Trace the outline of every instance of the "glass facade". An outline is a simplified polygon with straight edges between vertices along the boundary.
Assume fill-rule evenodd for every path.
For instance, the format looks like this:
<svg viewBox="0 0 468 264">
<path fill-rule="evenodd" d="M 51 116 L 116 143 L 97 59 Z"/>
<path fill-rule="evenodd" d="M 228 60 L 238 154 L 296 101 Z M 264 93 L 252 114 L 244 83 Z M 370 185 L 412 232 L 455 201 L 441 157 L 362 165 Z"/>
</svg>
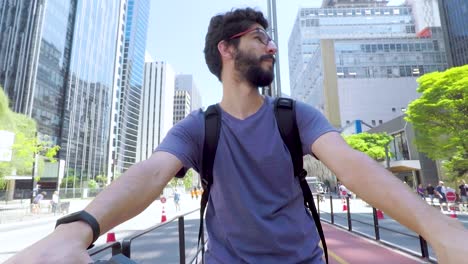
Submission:
<svg viewBox="0 0 468 264">
<path fill-rule="evenodd" d="M 439 3 L 443 27 L 446 34 L 446 39 L 450 52 L 450 66 L 460 66 L 468 64 L 468 1 L 464 0 L 439 0 Z"/>
<path fill-rule="evenodd" d="M 65 160 L 66 164 L 65 176 L 76 175 L 81 183 L 75 185 L 79 188 L 82 182 L 98 175 L 107 173 L 107 149 L 109 142 L 109 138 L 112 92 L 114 77 L 114 71 L 119 12 L 119 1 L 106 1 L 78 0 L 76 6 L 76 12 L 69 72 L 67 77 L 66 92 L 64 103 L 64 117 L 62 129 L 62 140 L 60 158 Z"/>
<path fill-rule="evenodd" d="M 136 162 L 136 154 L 140 109 L 144 70 L 144 61 L 149 10 L 149 0 L 128 0 L 127 5 L 125 27 L 124 48 L 122 70 L 122 75 L 119 99 L 119 110 L 117 126 L 116 149 L 114 160 L 116 161 L 115 173 L 118 175 L 122 173 Z"/>
<path fill-rule="evenodd" d="M 65 84 L 70 58 L 72 36 L 76 1 L 49 0 L 47 3 L 44 16 L 40 50 L 35 84 L 34 99 L 32 116 L 37 122 L 39 136 L 53 142 L 53 144 L 60 145 L 60 139 L 64 107 L 65 89 Z"/>
<path fill-rule="evenodd" d="M 10 106 L 13 111 L 25 114 L 30 116 L 32 112 L 35 80 L 39 50 L 41 42 L 40 38 L 45 6 L 45 0 L 39 0 L 34 1 L 26 0 L 19 0 L 17 1 L 0 1 L 0 84 L 8 96 L 10 101 Z"/>
</svg>

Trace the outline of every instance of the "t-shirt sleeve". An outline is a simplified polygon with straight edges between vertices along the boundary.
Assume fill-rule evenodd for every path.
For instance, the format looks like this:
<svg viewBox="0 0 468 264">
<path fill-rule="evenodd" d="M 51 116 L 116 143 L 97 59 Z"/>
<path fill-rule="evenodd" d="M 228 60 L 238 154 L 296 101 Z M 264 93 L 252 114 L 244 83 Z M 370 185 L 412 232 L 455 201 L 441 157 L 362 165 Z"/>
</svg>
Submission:
<svg viewBox="0 0 468 264">
<path fill-rule="evenodd" d="M 198 110 L 193 112 L 185 118 L 174 125 L 169 131 L 163 140 L 155 150 L 156 151 L 162 151 L 170 153 L 176 156 L 182 163 L 185 171 L 193 167 L 198 173 L 200 166 L 200 161 L 202 150 L 204 120 L 204 116 L 202 110 Z"/>
<path fill-rule="evenodd" d="M 307 104 L 302 102 L 296 101 L 296 116 L 297 122 L 302 144 L 302 150 L 304 155 L 309 154 L 313 155 L 311 149 L 311 145 L 321 136 L 326 133 L 334 131 L 334 132 L 338 132 L 338 130 L 332 126 L 322 113 L 315 108 Z"/>
</svg>

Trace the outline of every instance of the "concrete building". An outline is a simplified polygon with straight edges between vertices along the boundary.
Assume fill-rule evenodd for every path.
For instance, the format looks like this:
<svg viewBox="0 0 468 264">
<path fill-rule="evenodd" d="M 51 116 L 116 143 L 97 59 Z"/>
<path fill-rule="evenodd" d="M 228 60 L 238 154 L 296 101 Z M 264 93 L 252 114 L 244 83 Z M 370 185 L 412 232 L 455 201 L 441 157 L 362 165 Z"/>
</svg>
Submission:
<svg viewBox="0 0 468 264">
<path fill-rule="evenodd" d="M 385 132 L 395 138 L 389 145 L 389 152 L 391 156 L 387 162 L 384 162 L 385 166 L 399 178 L 413 188 L 416 188 L 418 184 L 423 184 L 425 186 L 430 183 L 434 186 L 436 186 L 439 180 L 438 169 L 435 161 L 428 158 L 425 154 L 418 152 L 414 143 L 415 136 L 415 132 L 411 124 L 404 120 L 404 115 L 401 115 L 393 119 L 369 130 L 368 133 L 378 133 Z"/>
<path fill-rule="evenodd" d="M 144 160 L 151 156 L 154 150 L 164 138 L 173 124 L 173 113 L 175 77 L 175 73 L 171 66 L 164 62 L 146 62 L 144 70 L 144 84 L 142 89 L 139 121 L 136 154 L 136 162 Z"/>
<path fill-rule="evenodd" d="M 191 111 L 191 99 L 190 94 L 188 91 L 182 90 L 175 90 L 174 98 L 173 119 L 173 124 L 175 124 L 186 117 Z"/>
<path fill-rule="evenodd" d="M 189 74 L 178 74 L 177 76 L 176 74 L 175 89 L 177 91 L 186 91 L 189 93 L 190 99 L 190 112 L 201 108 L 202 106 L 202 100 L 199 89 L 198 88 L 194 80 L 193 75 Z"/>
<path fill-rule="evenodd" d="M 323 111 L 333 125 L 343 127 L 357 119 L 362 120 L 371 125 L 381 124 L 400 115 L 400 109 L 407 107 L 408 103 L 419 97 L 416 80 L 422 74 L 447 68 L 446 50 L 440 23 L 436 23 L 437 19 L 436 12 L 425 14 L 433 17 L 429 21 L 417 19 L 410 4 L 399 6 L 386 6 L 387 1 L 369 0 L 363 1 L 340 0 L 324 0 L 321 8 L 300 8 L 289 41 L 289 54 L 291 97 L 310 104 Z M 416 27 L 426 29 L 418 33 Z"/>
</svg>

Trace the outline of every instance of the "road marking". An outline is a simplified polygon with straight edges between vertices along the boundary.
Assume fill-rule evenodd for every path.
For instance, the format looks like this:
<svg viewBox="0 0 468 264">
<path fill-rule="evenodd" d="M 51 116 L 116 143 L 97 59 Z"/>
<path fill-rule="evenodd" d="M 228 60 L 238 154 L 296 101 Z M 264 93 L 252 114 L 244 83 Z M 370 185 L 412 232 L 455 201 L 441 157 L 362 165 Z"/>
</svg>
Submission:
<svg viewBox="0 0 468 264">
<path fill-rule="evenodd" d="M 330 257 L 331 257 L 335 260 L 340 264 L 349 264 L 349 263 L 340 257 L 332 251 L 329 249 L 327 250 Z M 321 247 L 323 251 L 323 248 L 321 242 L 319 243 L 320 249 Z"/>
<path fill-rule="evenodd" d="M 349 264 L 348 262 L 344 260 L 333 252 L 334 251 L 328 250 L 329 255 L 334 259 L 340 264 Z"/>
</svg>

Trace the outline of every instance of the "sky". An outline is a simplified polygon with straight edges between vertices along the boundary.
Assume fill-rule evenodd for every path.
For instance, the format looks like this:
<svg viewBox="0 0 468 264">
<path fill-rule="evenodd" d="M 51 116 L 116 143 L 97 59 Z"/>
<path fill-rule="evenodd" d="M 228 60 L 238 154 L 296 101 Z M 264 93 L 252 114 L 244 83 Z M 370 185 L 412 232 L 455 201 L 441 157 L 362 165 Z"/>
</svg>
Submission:
<svg viewBox="0 0 468 264">
<path fill-rule="evenodd" d="M 146 61 L 164 61 L 171 65 L 176 74 L 192 74 L 195 82 L 201 94 L 203 107 L 219 102 L 222 96 L 222 88 L 221 84 L 214 75 L 210 73 L 206 65 L 203 52 L 205 37 L 209 22 L 212 16 L 240 7 L 251 7 L 261 11 L 265 14 L 267 13 L 267 0 L 173 0 L 169 1 L 159 0 L 150 0 L 150 11 L 146 47 Z M 283 93 L 290 94 L 289 85 L 288 48 L 288 42 L 299 8 L 304 7 L 320 7 L 322 0 L 276 0 L 277 7 L 278 45 L 281 76 L 281 88 Z M 389 5 L 400 5 L 405 0 L 390 0 Z"/>
</svg>

